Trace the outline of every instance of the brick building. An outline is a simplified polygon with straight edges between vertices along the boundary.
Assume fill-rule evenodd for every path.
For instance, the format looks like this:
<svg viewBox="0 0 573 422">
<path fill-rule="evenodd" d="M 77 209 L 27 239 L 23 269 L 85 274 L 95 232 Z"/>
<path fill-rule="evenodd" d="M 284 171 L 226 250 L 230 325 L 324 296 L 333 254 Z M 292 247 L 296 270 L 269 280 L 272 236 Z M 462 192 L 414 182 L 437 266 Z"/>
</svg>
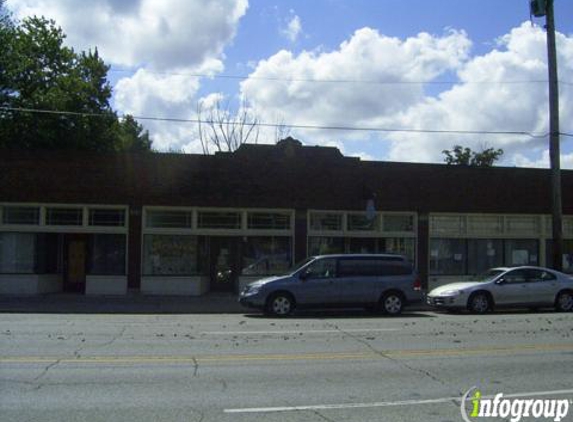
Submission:
<svg viewBox="0 0 573 422">
<path fill-rule="evenodd" d="M 476 168 L 440 165 L 365 161 L 343 156 L 337 148 L 305 146 L 290 138 L 275 145 L 242 145 L 236 152 L 211 155 L 155 154 L 151 153 L 106 155 L 75 152 L 27 152 L 3 151 L 0 157 L 0 293 L 41 293 L 67 291 L 89 294 L 126 294 L 129 289 L 147 294 L 180 294 L 199 295 L 211 290 L 236 291 L 246 282 L 270 274 L 286 271 L 294 262 L 313 254 L 348 252 L 394 252 L 406 255 L 414 262 L 427 286 L 467 277 L 493 266 L 527 264 L 546 265 L 551 255 L 550 176 L 549 170 L 513 168 Z M 563 171 L 564 266 L 573 272 L 573 171 Z"/>
</svg>

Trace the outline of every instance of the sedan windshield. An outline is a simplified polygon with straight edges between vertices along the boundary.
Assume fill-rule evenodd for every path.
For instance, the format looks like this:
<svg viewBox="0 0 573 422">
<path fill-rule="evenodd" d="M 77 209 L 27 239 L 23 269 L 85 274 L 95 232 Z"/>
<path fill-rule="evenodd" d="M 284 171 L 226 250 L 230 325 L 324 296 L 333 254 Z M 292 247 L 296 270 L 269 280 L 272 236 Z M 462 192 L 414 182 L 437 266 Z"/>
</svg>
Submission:
<svg viewBox="0 0 573 422">
<path fill-rule="evenodd" d="M 505 271 L 498 269 L 491 269 L 481 274 L 476 276 L 473 281 L 484 282 L 490 281 Z"/>
</svg>

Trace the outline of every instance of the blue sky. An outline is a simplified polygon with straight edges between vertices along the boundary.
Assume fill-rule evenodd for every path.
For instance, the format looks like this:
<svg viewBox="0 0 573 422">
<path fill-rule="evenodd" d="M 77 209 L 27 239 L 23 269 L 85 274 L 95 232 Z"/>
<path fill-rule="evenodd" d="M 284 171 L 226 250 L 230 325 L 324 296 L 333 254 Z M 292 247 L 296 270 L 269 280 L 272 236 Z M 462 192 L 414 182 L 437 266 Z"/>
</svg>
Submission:
<svg viewBox="0 0 573 422">
<path fill-rule="evenodd" d="M 97 48 L 112 69 L 109 75 L 114 88 L 114 106 L 119 112 L 149 117 L 197 120 L 197 104 L 205 110 L 217 102 L 229 105 L 233 114 L 243 98 L 244 111 L 264 122 L 273 124 L 402 129 L 406 132 L 369 132 L 290 128 L 290 134 L 307 144 L 338 146 L 346 155 L 357 155 L 364 159 L 431 162 L 443 162 L 441 151 L 459 143 L 477 149 L 484 147 L 504 148 L 503 166 L 548 166 L 547 139 L 522 135 L 448 134 L 411 132 L 407 130 L 497 131 L 547 133 L 547 87 L 539 80 L 546 80 L 544 19 L 535 19 L 531 26 L 527 0 L 190 0 L 8 0 L 8 6 L 18 18 L 38 13 L 55 19 L 68 35 L 68 43 L 78 49 Z M 555 0 L 561 86 L 561 132 L 573 133 L 573 34 L 573 1 Z M 149 130 L 157 148 L 201 152 L 196 124 L 140 120 Z M 573 137 L 562 137 L 562 162 L 564 168 L 573 168 Z M 258 142 L 275 142 L 276 131 L 262 126 Z"/>
</svg>

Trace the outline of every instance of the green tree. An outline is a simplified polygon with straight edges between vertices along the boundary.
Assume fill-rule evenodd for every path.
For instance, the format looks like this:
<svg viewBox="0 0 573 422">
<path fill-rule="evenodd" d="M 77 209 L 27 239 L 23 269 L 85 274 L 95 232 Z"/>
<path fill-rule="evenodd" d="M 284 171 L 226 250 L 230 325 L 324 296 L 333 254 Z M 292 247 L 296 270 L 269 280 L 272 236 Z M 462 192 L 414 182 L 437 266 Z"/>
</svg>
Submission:
<svg viewBox="0 0 573 422">
<path fill-rule="evenodd" d="M 120 139 L 119 145 L 121 150 L 133 152 L 150 151 L 151 149 L 152 142 L 149 136 L 149 132 L 142 127 L 132 116 L 128 115 L 119 122 L 119 128 L 118 128 Z"/>
<path fill-rule="evenodd" d="M 30 17 L 15 25 L 8 17 L 6 24 L 2 22 L 0 37 L 5 47 L 0 55 L 0 141 L 0 147 L 24 149 L 42 148 L 47 149 L 70 149 L 100 151 L 122 151 L 136 145 L 142 150 L 148 150 L 152 147 L 148 132 L 143 133 L 142 129 L 133 118 L 120 121 L 110 105 L 112 89 L 107 79 L 108 67 L 99 56 L 97 49 L 79 53 L 64 45 L 65 35 L 55 22 L 41 17 Z"/>
<path fill-rule="evenodd" d="M 504 151 L 501 149 L 488 148 L 484 149 L 480 152 L 476 152 L 467 147 L 463 147 L 455 144 L 452 150 L 443 150 L 442 152 L 445 156 L 445 162 L 449 165 L 455 165 L 479 167 L 490 167 L 503 155 Z"/>
</svg>

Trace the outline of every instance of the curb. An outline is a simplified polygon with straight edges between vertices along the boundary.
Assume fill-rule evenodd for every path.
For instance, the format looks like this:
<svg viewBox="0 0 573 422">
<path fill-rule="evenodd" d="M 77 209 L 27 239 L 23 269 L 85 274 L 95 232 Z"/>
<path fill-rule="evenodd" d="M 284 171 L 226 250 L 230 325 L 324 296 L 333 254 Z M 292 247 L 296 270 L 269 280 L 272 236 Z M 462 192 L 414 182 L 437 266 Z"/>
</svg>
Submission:
<svg viewBox="0 0 573 422">
<path fill-rule="evenodd" d="M 37 295 L 33 296 L 0 296 L 0 313 L 44 313 L 111 314 L 115 313 L 120 314 L 243 314 L 258 313 L 239 304 L 236 296 L 135 296 L 92 296 L 68 295 Z M 430 307 L 419 304 L 405 308 L 405 313 L 431 311 Z"/>
</svg>

